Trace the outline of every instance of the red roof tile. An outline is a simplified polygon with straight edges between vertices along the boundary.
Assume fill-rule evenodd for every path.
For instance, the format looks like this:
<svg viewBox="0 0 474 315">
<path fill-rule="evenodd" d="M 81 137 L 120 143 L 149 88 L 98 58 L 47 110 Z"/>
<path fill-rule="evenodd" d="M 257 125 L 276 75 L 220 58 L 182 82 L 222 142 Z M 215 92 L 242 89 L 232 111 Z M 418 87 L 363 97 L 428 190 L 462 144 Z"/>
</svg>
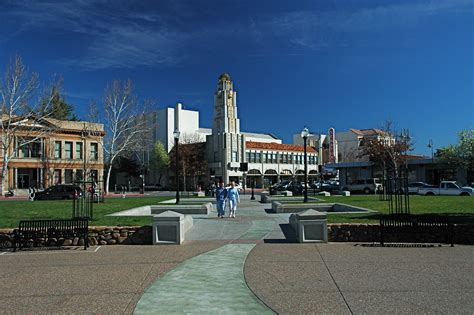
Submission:
<svg viewBox="0 0 474 315">
<path fill-rule="evenodd" d="M 250 142 L 246 142 L 246 148 L 249 149 L 256 149 L 269 150 L 284 151 L 299 152 L 303 152 L 304 150 L 304 146 L 302 145 L 285 144 L 271 143 L 258 142 L 248 141 Z M 310 153 L 316 153 L 316 150 L 312 147 L 308 146 L 307 148 L 307 152 Z"/>
</svg>

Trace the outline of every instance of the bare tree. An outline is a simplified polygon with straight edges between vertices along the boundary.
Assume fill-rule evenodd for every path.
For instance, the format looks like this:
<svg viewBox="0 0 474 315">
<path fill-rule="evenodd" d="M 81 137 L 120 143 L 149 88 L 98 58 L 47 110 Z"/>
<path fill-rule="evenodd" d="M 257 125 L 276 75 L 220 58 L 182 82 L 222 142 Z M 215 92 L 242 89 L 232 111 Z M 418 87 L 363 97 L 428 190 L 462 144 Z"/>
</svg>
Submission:
<svg viewBox="0 0 474 315">
<path fill-rule="evenodd" d="M 19 149 L 32 144 L 40 142 L 49 134 L 59 126 L 48 123 L 47 119 L 51 112 L 47 110 L 51 105 L 52 98 L 47 96 L 43 98 L 44 102 L 41 105 L 48 113 L 39 114 L 40 101 L 33 106 L 29 104 L 33 97 L 37 96 L 39 87 L 38 75 L 35 72 L 30 74 L 19 56 L 12 59 L 7 67 L 4 78 L 0 82 L 0 104 L 1 108 L 0 131 L 1 135 L 0 144 L 1 163 L 0 179 L 0 190 L 3 194 L 8 188 L 8 170 L 11 159 L 16 157 Z M 51 91 L 48 91 L 46 95 L 52 95 Z"/>
<path fill-rule="evenodd" d="M 133 91 L 133 83 L 129 80 L 122 83 L 120 80 L 115 80 L 105 88 L 103 103 L 103 110 L 105 114 L 105 119 L 104 123 L 106 132 L 106 137 L 104 138 L 103 149 L 105 153 L 105 160 L 108 170 L 105 185 L 106 194 L 109 190 L 110 176 L 114 160 L 118 157 L 126 155 L 141 149 L 142 139 L 150 132 L 144 123 L 146 119 L 146 108 L 145 103 L 140 103 Z"/>
<path fill-rule="evenodd" d="M 383 172 L 394 177 L 400 177 L 400 169 L 403 164 L 407 162 L 407 153 L 412 150 L 412 142 L 408 130 L 404 130 L 398 135 L 391 122 L 387 121 L 382 129 L 382 133 L 374 137 L 367 139 L 366 140 L 359 156 L 363 157 L 368 156 L 369 160 L 382 167 Z"/>
</svg>

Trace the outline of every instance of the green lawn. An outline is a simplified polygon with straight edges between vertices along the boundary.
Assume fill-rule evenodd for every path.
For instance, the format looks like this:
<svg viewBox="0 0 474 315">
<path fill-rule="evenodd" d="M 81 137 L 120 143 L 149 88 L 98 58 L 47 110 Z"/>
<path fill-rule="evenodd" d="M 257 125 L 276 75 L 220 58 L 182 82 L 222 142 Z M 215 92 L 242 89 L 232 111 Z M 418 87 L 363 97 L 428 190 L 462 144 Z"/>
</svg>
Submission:
<svg viewBox="0 0 474 315">
<path fill-rule="evenodd" d="M 453 216 L 453 222 L 462 223 L 474 223 L 474 197 L 446 196 L 421 196 L 415 195 L 410 197 L 410 208 L 412 214 L 431 214 L 448 215 Z M 319 197 L 326 202 L 332 202 L 343 203 L 378 211 L 381 213 L 389 213 L 389 205 L 387 201 L 379 201 L 378 196 L 353 196 L 347 197 L 334 196 L 330 197 Z M 348 215 L 328 214 L 328 221 L 331 223 L 341 223 L 345 222 L 352 223 L 356 222 L 365 223 L 378 223 L 377 214 L 373 214 L 360 214 Z"/>
<path fill-rule="evenodd" d="M 64 200 L 66 201 L 37 201 L 33 202 L 29 201 L 8 200 L 6 201 L 0 201 L 0 228 L 8 228 L 17 227 L 20 220 L 25 219 L 47 219 L 70 218 L 72 213 L 72 201 Z M 93 212 L 94 220 L 89 224 L 93 226 L 115 226 L 144 225 L 150 225 L 151 221 L 149 217 L 107 217 L 104 215 L 140 206 L 156 204 L 161 201 L 171 199 L 168 197 L 144 197 L 142 198 L 108 198 L 104 203 L 94 204 Z"/>
<path fill-rule="evenodd" d="M 70 218 L 72 211 L 72 201 L 15 201 L 8 200 L 0 202 L 0 228 L 8 228 L 17 227 L 20 219 L 47 219 Z M 410 196 L 411 212 L 415 214 L 445 214 L 453 216 L 454 222 L 474 224 L 474 197 L 444 196 Z M 118 198 L 106 199 L 106 203 L 94 204 L 94 219 L 91 223 L 92 226 L 110 226 L 147 225 L 151 224 L 150 217 L 104 217 L 111 213 L 145 205 L 151 205 L 170 198 L 166 197 L 144 197 L 142 198 Z M 351 196 L 349 197 L 320 197 L 326 202 L 338 202 L 375 210 L 381 213 L 388 213 L 388 201 L 379 201 L 377 196 Z M 378 223 L 378 212 L 368 214 L 355 214 L 351 215 L 341 214 L 328 214 L 328 223 Z"/>
</svg>

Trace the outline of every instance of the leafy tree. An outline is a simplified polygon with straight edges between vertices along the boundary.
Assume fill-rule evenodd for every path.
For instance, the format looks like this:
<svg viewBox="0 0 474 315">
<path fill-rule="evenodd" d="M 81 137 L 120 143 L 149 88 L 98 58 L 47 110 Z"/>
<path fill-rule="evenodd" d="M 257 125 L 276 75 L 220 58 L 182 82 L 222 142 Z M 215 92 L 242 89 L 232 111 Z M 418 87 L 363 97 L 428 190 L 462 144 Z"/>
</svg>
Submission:
<svg viewBox="0 0 474 315">
<path fill-rule="evenodd" d="M 196 187 L 198 178 L 206 174 L 207 169 L 206 148 L 206 143 L 201 141 L 198 135 L 194 134 L 185 133 L 180 137 L 179 148 L 180 175 L 183 179 L 183 184 L 186 189 L 187 186 Z M 170 153 L 170 168 L 175 171 L 176 154 L 176 149 L 174 146 Z M 190 185 L 186 183 L 186 179 L 190 179 L 192 181 Z"/>
<path fill-rule="evenodd" d="M 458 144 L 451 145 L 438 149 L 436 155 L 440 162 L 450 167 L 463 169 L 467 171 L 467 177 L 468 182 L 474 181 L 474 129 L 466 129 L 459 132 L 458 137 Z"/>
<path fill-rule="evenodd" d="M 66 102 L 64 97 L 60 94 L 61 88 L 60 80 L 59 82 L 52 87 L 50 95 L 43 97 L 41 101 L 40 109 L 40 113 L 49 117 L 61 120 L 77 121 L 78 119 L 74 112 L 74 106 Z"/>
<path fill-rule="evenodd" d="M 163 144 L 159 141 L 157 141 L 154 145 L 153 150 L 151 155 L 150 164 L 149 166 L 151 170 L 157 171 L 160 175 L 159 174 L 158 184 L 161 184 L 161 179 L 164 172 L 169 166 L 170 162 L 170 158 L 168 153 Z"/>
</svg>

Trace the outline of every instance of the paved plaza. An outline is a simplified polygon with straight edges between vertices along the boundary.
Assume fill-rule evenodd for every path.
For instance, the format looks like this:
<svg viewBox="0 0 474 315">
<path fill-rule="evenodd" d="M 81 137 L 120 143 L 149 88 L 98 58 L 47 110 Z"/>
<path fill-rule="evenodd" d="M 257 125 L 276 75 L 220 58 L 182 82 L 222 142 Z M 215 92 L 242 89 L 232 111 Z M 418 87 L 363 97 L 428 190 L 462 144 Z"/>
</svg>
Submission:
<svg viewBox="0 0 474 315">
<path fill-rule="evenodd" d="M 156 246 L 118 245 L 93 247 L 86 251 L 80 249 L 9 252 L 0 253 L 0 313 L 55 313 L 82 314 L 86 313 L 147 314 L 191 313 L 248 314 L 278 313 L 283 314 L 313 313 L 350 314 L 448 314 L 472 314 L 474 309 L 474 246 L 392 247 L 380 247 L 354 243 L 298 244 L 287 240 L 288 233 L 285 229 L 285 216 L 266 213 L 263 206 L 245 196 L 235 219 L 211 217 L 196 218 L 194 226 L 183 245 Z"/>
</svg>

